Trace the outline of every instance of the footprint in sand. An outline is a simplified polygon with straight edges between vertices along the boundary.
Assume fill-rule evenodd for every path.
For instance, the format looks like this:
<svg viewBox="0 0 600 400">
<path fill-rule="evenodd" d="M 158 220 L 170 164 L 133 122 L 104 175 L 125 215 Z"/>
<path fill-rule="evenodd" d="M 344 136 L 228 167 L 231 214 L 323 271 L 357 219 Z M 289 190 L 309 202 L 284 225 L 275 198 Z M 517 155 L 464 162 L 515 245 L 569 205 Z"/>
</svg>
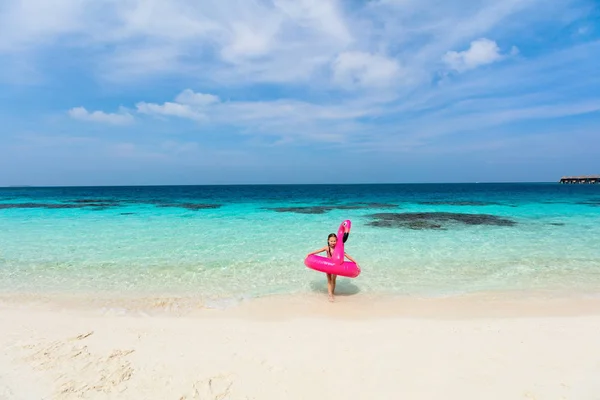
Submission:
<svg viewBox="0 0 600 400">
<path fill-rule="evenodd" d="M 109 353 L 92 351 L 85 343 L 85 339 L 91 336 L 95 332 L 91 331 L 64 340 L 46 341 L 40 341 L 34 344 L 21 346 L 24 351 L 23 360 L 39 371 L 48 371 L 52 374 L 56 391 L 55 396 L 62 398 L 79 398 L 97 394 L 118 393 L 127 389 L 127 383 L 132 377 L 134 370 L 128 356 L 135 351 L 131 349 L 115 349 Z"/>
<path fill-rule="evenodd" d="M 196 382 L 193 386 L 193 394 L 191 397 L 183 396 L 179 400 L 193 400 L 191 399 L 200 400 L 233 400 L 231 391 L 234 381 L 231 374 L 223 374 L 214 376 L 205 380 Z"/>
</svg>

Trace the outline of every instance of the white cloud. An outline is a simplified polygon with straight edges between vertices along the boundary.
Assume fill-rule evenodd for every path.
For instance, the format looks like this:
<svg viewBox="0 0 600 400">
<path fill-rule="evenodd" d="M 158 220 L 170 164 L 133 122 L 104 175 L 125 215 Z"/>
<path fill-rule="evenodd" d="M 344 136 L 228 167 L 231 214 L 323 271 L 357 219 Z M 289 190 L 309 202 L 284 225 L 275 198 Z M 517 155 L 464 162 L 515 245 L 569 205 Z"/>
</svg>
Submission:
<svg viewBox="0 0 600 400">
<path fill-rule="evenodd" d="M 128 113 L 123 110 L 119 113 L 108 113 L 101 111 L 95 111 L 91 112 L 87 111 L 85 107 L 76 107 L 69 110 L 68 113 L 72 118 L 80 120 L 118 125 L 122 125 L 131 123 L 134 119 L 132 115 Z"/>
<path fill-rule="evenodd" d="M 185 89 L 175 99 L 178 103 L 191 105 L 196 106 L 204 106 L 219 102 L 219 97 L 211 94 L 196 93 L 189 89 Z"/>
<path fill-rule="evenodd" d="M 162 74 L 199 76 L 208 81 L 221 80 L 246 84 L 252 82 L 290 82 L 309 79 L 319 68 L 327 65 L 334 54 L 345 49 L 354 38 L 338 0 L 323 1 L 309 0 L 276 0 L 272 2 L 227 0 L 206 0 L 201 3 L 191 0 L 163 2 L 140 0 L 117 1 L 109 0 L 6 0 L 0 10 L 0 52 L 34 51 L 54 46 L 84 52 L 87 59 L 92 59 L 98 76 L 121 83 L 130 83 Z"/>
<path fill-rule="evenodd" d="M 485 38 L 481 38 L 470 43 L 469 49 L 460 52 L 452 51 L 447 52 L 443 58 L 443 61 L 452 69 L 461 72 L 476 68 L 483 65 L 490 64 L 503 59 L 503 57 L 500 53 L 500 49 L 497 44 L 493 41 Z M 516 49 L 513 46 L 513 53 Z"/>
<path fill-rule="evenodd" d="M 340 0 L 273 0 L 269 1 L 205 0 L 200 3 L 194 0 L 155 1 L 150 0 L 4 0 L 0 6 L 0 52 L 11 52 L 20 59 L 25 51 L 71 50 L 83 54 L 93 67 L 96 76 L 121 84 L 133 84 L 152 77 L 168 75 L 198 79 L 205 85 L 272 83 L 309 84 L 321 89 L 340 84 L 378 89 L 399 72 L 421 77 L 423 83 L 435 72 L 441 55 L 467 41 L 485 35 L 519 13 L 525 22 L 552 17 L 568 6 L 569 0 L 554 8 L 544 7 L 533 13 L 523 13 L 544 2 L 540 0 L 464 0 L 458 8 L 451 2 L 441 3 L 434 0 L 384 0 L 364 2 L 344 2 Z M 478 42 L 473 49 L 447 53 L 448 60 L 456 68 L 469 68 L 488 57 L 498 57 L 493 48 Z M 474 56 L 482 51 L 487 52 L 480 61 Z M 515 29 L 519 24 L 511 23 L 507 29 Z M 330 74 L 333 62 L 336 73 Z"/>
<path fill-rule="evenodd" d="M 62 35 L 86 29 L 83 17 L 86 0 L 57 0 L 53 1 L 35 0 L 4 0 L 0 6 L 0 51 L 21 51 L 27 47 L 36 47 L 50 44 Z"/>
<path fill-rule="evenodd" d="M 188 105 L 175 102 L 166 102 L 161 105 L 153 103 L 140 102 L 136 104 L 136 108 L 139 113 L 151 115 L 171 116 L 196 120 L 202 120 L 207 119 L 205 115 L 192 107 Z"/>
<path fill-rule="evenodd" d="M 354 40 L 343 11 L 341 9 L 340 1 L 334 0 L 327 1 L 317 0 L 275 0 L 275 4 L 278 10 L 292 20 L 297 21 L 298 26 L 306 27 L 323 35 L 344 44 L 348 44 Z"/>
<path fill-rule="evenodd" d="M 135 104 L 135 110 L 140 114 L 167 119 L 171 117 L 185 119 L 201 123 L 200 128 L 220 126 L 225 127 L 236 127 L 237 132 L 243 134 L 247 133 L 255 135 L 274 136 L 281 138 L 280 143 L 303 140 L 340 143 L 352 136 L 364 135 L 361 124 L 354 122 L 357 118 L 380 115 L 384 112 L 384 107 L 372 98 L 366 97 L 337 104 L 324 105 L 290 99 L 267 101 L 221 101 L 219 97 L 211 94 L 195 92 L 189 88 L 176 95 L 174 101 L 167 101 L 161 104 L 142 101 Z M 68 112 L 73 115 L 80 115 L 89 120 L 91 114 L 82 109 L 75 109 Z M 106 118 L 108 114 L 98 111 L 94 113 L 97 119 Z"/>
<path fill-rule="evenodd" d="M 463 0 L 460 4 L 430 0 L 376 0 L 365 2 L 345 2 L 341 0 L 172 0 L 6 0 L 0 3 L 0 61 L 0 76 L 8 65 L 22 65 L 14 61 L 25 60 L 50 78 L 57 69 L 55 60 L 66 60 L 70 68 L 92 68 L 81 72 L 109 82 L 108 89 L 131 95 L 131 89 L 144 84 L 144 94 L 156 87 L 160 91 L 192 87 L 203 93 L 187 89 L 173 97 L 150 101 L 140 98 L 133 102 L 131 114 L 198 121 L 197 132 L 217 125 L 234 127 L 236 132 L 269 139 L 341 142 L 393 134 L 402 135 L 402 143 L 421 143 L 428 134 L 453 134 L 464 127 L 468 118 L 451 117 L 452 112 L 461 113 L 467 106 L 475 109 L 479 98 L 488 98 L 504 91 L 538 91 L 541 98 L 561 94 L 546 88 L 557 85 L 585 85 L 572 77 L 587 68 L 586 86 L 596 78 L 587 53 L 578 66 L 562 64 L 554 68 L 531 68 L 517 74 L 501 73 L 512 66 L 536 64 L 532 54 L 524 54 L 513 63 L 498 63 L 516 52 L 521 40 L 530 40 L 531 26 L 539 27 L 539 38 L 548 26 L 568 26 L 578 14 L 572 6 L 576 0 L 564 0 L 554 7 L 545 7 L 543 0 Z M 114 114 L 80 108 L 70 110 L 71 117 L 94 121 L 125 123 L 134 119 L 126 110 Z M 440 69 L 462 71 L 493 64 L 494 77 L 446 74 L 440 83 Z M 485 103 L 493 112 L 477 118 L 478 124 L 485 118 L 492 120 L 503 109 L 496 103 Z M 404 128 L 374 128 L 393 119 L 401 119 Z M 518 105 L 529 110 L 545 103 L 534 100 Z M 557 103 L 568 103 L 566 97 L 556 97 Z M 558 68 L 562 71 L 563 80 L 555 78 Z M 47 61 L 52 68 L 39 68 Z M 557 55 L 565 63 L 569 56 Z M 523 77 L 517 83 L 511 76 Z M 533 85 L 543 81 L 545 87 Z"/>
<path fill-rule="evenodd" d="M 279 27 L 279 20 L 277 22 L 260 26 L 251 27 L 241 23 L 234 23 L 231 28 L 231 34 L 228 45 L 227 43 L 220 52 L 224 60 L 234 63 L 243 62 L 247 59 L 262 56 L 269 53 L 274 43 L 276 33 Z"/>
<path fill-rule="evenodd" d="M 202 121 L 207 119 L 206 111 L 208 106 L 212 105 L 219 102 L 218 96 L 207 94 L 194 92 L 190 89 L 186 89 L 177 95 L 174 102 L 166 102 L 162 104 L 140 102 L 136 104 L 136 108 L 139 113 L 150 115 L 170 116 L 190 119 L 198 121 Z"/>
<path fill-rule="evenodd" d="M 357 51 L 340 53 L 332 65 L 334 82 L 339 85 L 346 88 L 367 87 L 374 87 L 379 88 L 391 84 L 399 76 L 400 68 L 397 62 L 384 56 Z"/>
</svg>

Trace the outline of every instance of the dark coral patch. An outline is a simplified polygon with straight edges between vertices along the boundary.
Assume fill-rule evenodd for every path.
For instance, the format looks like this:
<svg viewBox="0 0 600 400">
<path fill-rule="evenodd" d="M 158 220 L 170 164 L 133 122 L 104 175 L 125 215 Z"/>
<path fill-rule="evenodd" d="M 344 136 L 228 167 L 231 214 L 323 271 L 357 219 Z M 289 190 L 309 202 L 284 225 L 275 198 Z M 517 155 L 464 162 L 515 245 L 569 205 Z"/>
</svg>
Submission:
<svg viewBox="0 0 600 400">
<path fill-rule="evenodd" d="M 116 207 L 120 205 L 117 203 L 108 202 L 108 203 L 103 202 L 101 203 L 87 203 L 81 208 L 86 207 L 92 207 L 95 209 L 99 208 L 106 209 L 112 207 Z"/>
<path fill-rule="evenodd" d="M 332 209 L 332 207 L 318 206 L 310 206 L 308 207 L 287 207 L 267 208 L 270 210 L 277 212 L 288 212 L 304 214 L 322 214 Z"/>
<path fill-rule="evenodd" d="M 67 209 L 86 208 L 90 208 L 93 210 L 103 210 L 112 207 L 118 206 L 118 203 L 110 202 L 87 202 L 83 203 L 78 203 L 0 203 L 0 209 L 33 209 L 37 208 L 52 209 Z"/>
<path fill-rule="evenodd" d="M 502 205 L 499 203 L 490 202 L 476 201 L 422 201 L 417 204 L 426 205 L 439 205 L 462 206 L 483 206 L 498 205 Z"/>
<path fill-rule="evenodd" d="M 97 199 L 78 199 L 68 203 L 0 203 L 0 209 L 31 209 L 35 208 L 54 209 L 80 209 L 84 208 L 96 211 L 101 211 L 109 208 L 121 206 L 124 203 L 130 203 L 127 201 L 121 201 Z M 169 203 L 156 201 L 151 203 L 158 207 L 176 207 L 190 210 L 213 209 L 220 208 L 221 204 L 185 203 Z M 138 203 L 145 203 L 143 202 L 135 202 Z"/>
<path fill-rule="evenodd" d="M 425 212 L 423 213 L 379 213 L 368 216 L 375 219 L 367 224 L 371 226 L 389 228 L 405 228 L 418 230 L 429 229 L 444 229 L 446 224 L 458 223 L 466 225 L 515 226 L 516 222 L 512 220 L 488 214 L 469 214 L 457 213 L 435 212 Z"/>
<path fill-rule="evenodd" d="M 352 203 L 351 206 L 357 206 L 362 209 L 375 208 L 398 208 L 398 204 L 384 203 L 368 202 L 366 203 Z"/>
<path fill-rule="evenodd" d="M 0 203 L 0 209 L 14 209 L 18 208 L 22 209 L 41 208 L 76 208 L 81 206 L 76 205 L 64 204 L 53 204 L 31 203 Z"/>
<path fill-rule="evenodd" d="M 85 204 L 95 204 L 99 203 L 112 204 L 118 205 L 119 203 L 120 202 L 114 200 L 100 199 L 75 199 L 77 200 L 72 200 L 72 203 Z"/>
<path fill-rule="evenodd" d="M 188 203 L 184 203 L 180 206 L 182 207 L 190 210 L 211 209 L 216 209 L 221 207 L 221 205 L 219 204 L 204 204 Z"/>
<path fill-rule="evenodd" d="M 155 206 L 163 208 L 174 207 L 182 208 L 190 210 L 212 209 L 216 209 L 221 207 L 221 205 L 219 204 L 213 204 L 193 203 L 166 203 L 162 204 L 158 204 Z"/>
<path fill-rule="evenodd" d="M 86 207 L 78 204 L 58 203 L 6 203 L 4 204 L 0 204 L 0 209 L 29 209 L 36 208 L 57 209 L 62 209 L 81 208 Z"/>
<path fill-rule="evenodd" d="M 314 206 L 283 207 L 271 208 L 266 209 L 271 210 L 277 212 L 288 212 L 304 214 L 323 214 L 329 211 L 337 209 L 338 210 L 356 210 L 361 209 L 384 208 L 397 208 L 398 206 L 394 204 L 380 203 L 350 203 L 352 204 L 338 205 Z"/>
<path fill-rule="evenodd" d="M 584 201 L 578 202 L 576 204 L 593 206 L 596 207 L 600 206 L 600 199 L 593 198 Z"/>
</svg>

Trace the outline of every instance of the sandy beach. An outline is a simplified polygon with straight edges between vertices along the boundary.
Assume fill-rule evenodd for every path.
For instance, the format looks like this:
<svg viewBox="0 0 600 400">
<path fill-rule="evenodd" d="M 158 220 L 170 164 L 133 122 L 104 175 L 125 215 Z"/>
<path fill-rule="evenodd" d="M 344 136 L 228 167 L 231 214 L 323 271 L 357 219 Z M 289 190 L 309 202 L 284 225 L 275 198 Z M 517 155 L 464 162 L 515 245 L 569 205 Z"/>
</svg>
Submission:
<svg viewBox="0 0 600 400">
<path fill-rule="evenodd" d="M 0 398 L 9 400 L 60 399 L 267 399 L 565 399 L 600 400 L 600 299 L 515 298 L 509 301 L 500 296 L 444 299 L 362 299 L 358 296 L 341 297 L 332 305 L 320 296 L 308 298 L 272 297 L 255 300 L 227 309 L 188 308 L 184 311 L 173 306 L 178 301 L 172 300 L 144 308 L 98 307 L 82 302 L 25 299 L 5 296 L 0 303 L 0 347 Z"/>
</svg>

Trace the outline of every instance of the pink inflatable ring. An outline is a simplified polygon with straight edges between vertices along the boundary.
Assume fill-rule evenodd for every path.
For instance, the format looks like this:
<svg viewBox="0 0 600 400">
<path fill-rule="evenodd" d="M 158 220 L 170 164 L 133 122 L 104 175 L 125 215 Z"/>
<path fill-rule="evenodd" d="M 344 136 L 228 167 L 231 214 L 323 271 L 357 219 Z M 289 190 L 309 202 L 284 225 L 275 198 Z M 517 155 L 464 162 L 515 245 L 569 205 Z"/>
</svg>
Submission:
<svg viewBox="0 0 600 400">
<path fill-rule="evenodd" d="M 338 230 L 337 235 L 338 241 L 335 247 L 331 258 L 321 256 L 314 254 L 307 256 L 304 262 L 307 267 L 320 272 L 328 273 L 351 278 L 357 277 L 361 271 L 356 263 L 348 261 L 344 261 L 344 244 L 349 236 L 352 221 L 348 220 L 343 221 Z"/>
</svg>

